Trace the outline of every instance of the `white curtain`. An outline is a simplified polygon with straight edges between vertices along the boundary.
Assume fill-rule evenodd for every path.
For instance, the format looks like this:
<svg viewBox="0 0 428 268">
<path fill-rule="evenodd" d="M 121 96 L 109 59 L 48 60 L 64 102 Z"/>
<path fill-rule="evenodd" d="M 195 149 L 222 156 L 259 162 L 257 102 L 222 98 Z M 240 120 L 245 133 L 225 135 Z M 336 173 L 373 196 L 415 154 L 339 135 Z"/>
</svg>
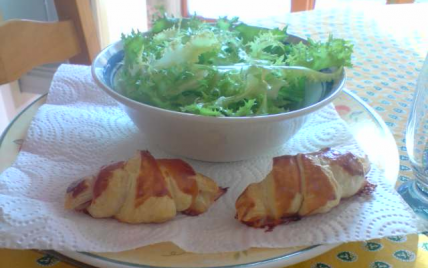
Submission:
<svg viewBox="0 0 428 268">
<path fill-rule="evenodd" d="M 92 0 L 94 15 L 98 28 L 99 36 L 102 48 L 120 39 L 122 33 L 130 33 L 132 29 L 142 31 L 147 31 L 148 27 L 147 6 L 146 0 Z"/>
</svg>

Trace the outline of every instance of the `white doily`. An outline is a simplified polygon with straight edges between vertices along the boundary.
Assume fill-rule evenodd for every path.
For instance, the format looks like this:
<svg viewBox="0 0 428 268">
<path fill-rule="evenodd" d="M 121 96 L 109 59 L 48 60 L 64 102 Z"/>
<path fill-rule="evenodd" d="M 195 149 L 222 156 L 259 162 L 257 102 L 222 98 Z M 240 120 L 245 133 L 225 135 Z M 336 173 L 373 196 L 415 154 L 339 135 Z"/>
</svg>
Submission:
<svg viewBox="0 0 428 268">
<path fill-rule="evenodd" d="M 380 170 L 373 168 L 368 179 L 379 186 L 371 196 L 356 196 L 346 200 L 327 214 L 312 216 L 290 224 L 279 226 L 271 232 L 250 228 L 234 220 L 235 210 L 234 203 L 238 196 L 249 183 L 262 180 L 272 167 L 272 156 L 312 151 L 325 147 L 340 144 L 356 145 L 344 122 L 339 118 L 332 105 L 314 115 L 302 130 L 282 148 L 272 154 L 248 161 L 216 164 L 187 160 L 197 171 L 215 179 L 222 187 L 229 187 L 229 191 L 214 204 L 208 212 L 197 217 L 177 216 L 174 220 L 161 224 L 147 224 L 133 225 L 121 223 L 113 219 L 94 219 L 86 214 L 63 210 L 64 193 L 68 185 L 77 179 L 97 171 L 101 165 L 133 156 L 136 149 L 147 149 L 156 157 L 173 157 L 146 143 L 135 126 L 115 102 L 94 84 L 88 67 L 68 65 L 62 65 L 55 76 L 46 104 L 41 107 L 31 124 L 24 144 L 16 162 L 0 176 L 0 248 L 31 248 L 98 252 L 121 251 L 159 242 L 171 241 L 187 251 L 200 252 L 219 252 L 241 250 L 251 247 L 287 247 L 372 239 L 385 236 L 415 233 L 421 230 L 413 213 L 384 179 Z"/>
</svg>

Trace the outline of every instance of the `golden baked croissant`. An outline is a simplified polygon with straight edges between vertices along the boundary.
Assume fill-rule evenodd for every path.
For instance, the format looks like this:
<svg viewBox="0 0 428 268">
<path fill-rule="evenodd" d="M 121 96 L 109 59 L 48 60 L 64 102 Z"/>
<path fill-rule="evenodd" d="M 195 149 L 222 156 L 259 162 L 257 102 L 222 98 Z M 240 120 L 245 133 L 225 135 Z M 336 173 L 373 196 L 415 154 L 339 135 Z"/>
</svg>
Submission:
<svg viewBox="0 0 428 268">
<path fill-rule="evenodd" d="M 344 149 L 332 149 L 328 148 L 314 153 L 282 156 L 273 159 L 273 167 L 270 173 L 261 182 L 250 184 L 239 197 L 236 202 L 236 218 L 243 223 L 255 228 L 268 227 L 273 227 L 285 221 L 319 213 L 324 213 L 338 205 L 341 199 L 354 195 L 362 189 L 366 183 L 365 175 L 369 172 L 369 163 L 366 157 L 359 157 Z"/>
<path fill-rule="evenodd" d="M 225 189 L 219 188 L 213 180 L 201 174 L 195 172 L 189 164 L 179 159 L 161 159 L 157 160 L 147 151 L 141 151 L 126 162 L 119 162 L 102 168 L 96 176 L 90 176 L 74 183 L 67 189 L 65 205 L 65 209 L 71 209 L 87 211 L 90 215 L 96 218 L 114 217 L 120 221 L 130 223 L 159 223 L 172 219 L 178 211 L 188 215 L 198 215 L 208 210 L 215 200 L 225 193 Z"/>
</svg>

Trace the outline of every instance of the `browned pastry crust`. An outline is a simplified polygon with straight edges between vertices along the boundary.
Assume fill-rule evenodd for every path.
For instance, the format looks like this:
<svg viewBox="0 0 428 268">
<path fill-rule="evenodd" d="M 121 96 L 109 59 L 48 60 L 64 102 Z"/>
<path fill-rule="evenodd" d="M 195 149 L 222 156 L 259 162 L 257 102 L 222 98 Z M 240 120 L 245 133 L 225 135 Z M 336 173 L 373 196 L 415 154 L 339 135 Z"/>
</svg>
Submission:
<svg viewBox="0 0 428 268">
<path fill-rule="evenodd" d="M 70 185 L 66 192 L 65 208 L 88 212 L 92 216 L 96 218 L 114 217 L 120 221 L 128 223 L 158 223 L 172 219 L 178 211 L 188 215 L 198 215 L 208 210 L 215 200 L 225 193 L 225 189 L 221 188 L 211 179 L 194 171 L 190 165 L 179 159 L 161 159 L 157 160 L 147 151 L 141 151 L 127 161 L 115 163 L 102 168 L 97 175 L 86 177 L 81 180 Z"/>
<path fill-rule="evenodd" d="M 327 148 L 314 153 L 282 156 L 273 158 L 273 167 L 271 171 L 261 182 L 250 184 L 238 198 L 235 204 L 236 210 L 236 218 L 243 223 L 252 227 L 273 227 L 284 222 L 319 213 L 327 212 L 339 204 L 341 198 L 347 198 L 359 192 L 364 186 L 366 182 L 365 176 L 369 170 L 368 158 L 357 156 L 343 149 L 333 149 Z"/>
</svg>

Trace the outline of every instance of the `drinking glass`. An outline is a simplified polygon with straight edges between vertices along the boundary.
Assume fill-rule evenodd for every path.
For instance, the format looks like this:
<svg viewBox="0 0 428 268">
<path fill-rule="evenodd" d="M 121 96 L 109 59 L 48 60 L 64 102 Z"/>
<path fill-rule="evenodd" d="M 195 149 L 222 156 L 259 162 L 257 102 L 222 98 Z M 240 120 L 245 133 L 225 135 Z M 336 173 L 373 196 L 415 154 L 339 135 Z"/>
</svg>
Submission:
<svg viewBox="0 0 428 268">
<path fill-rule="evenodd" d="M 406 143 L 407 151 L 414 175 L 415 178 L 406 182 L 399 187 L 398 191 L 414 211 L 423 218 L 428 220 L 428 55 L 427 55 L 417 81 L 416 89 L 407 124 L 406 133 Z"/>
</svg>

